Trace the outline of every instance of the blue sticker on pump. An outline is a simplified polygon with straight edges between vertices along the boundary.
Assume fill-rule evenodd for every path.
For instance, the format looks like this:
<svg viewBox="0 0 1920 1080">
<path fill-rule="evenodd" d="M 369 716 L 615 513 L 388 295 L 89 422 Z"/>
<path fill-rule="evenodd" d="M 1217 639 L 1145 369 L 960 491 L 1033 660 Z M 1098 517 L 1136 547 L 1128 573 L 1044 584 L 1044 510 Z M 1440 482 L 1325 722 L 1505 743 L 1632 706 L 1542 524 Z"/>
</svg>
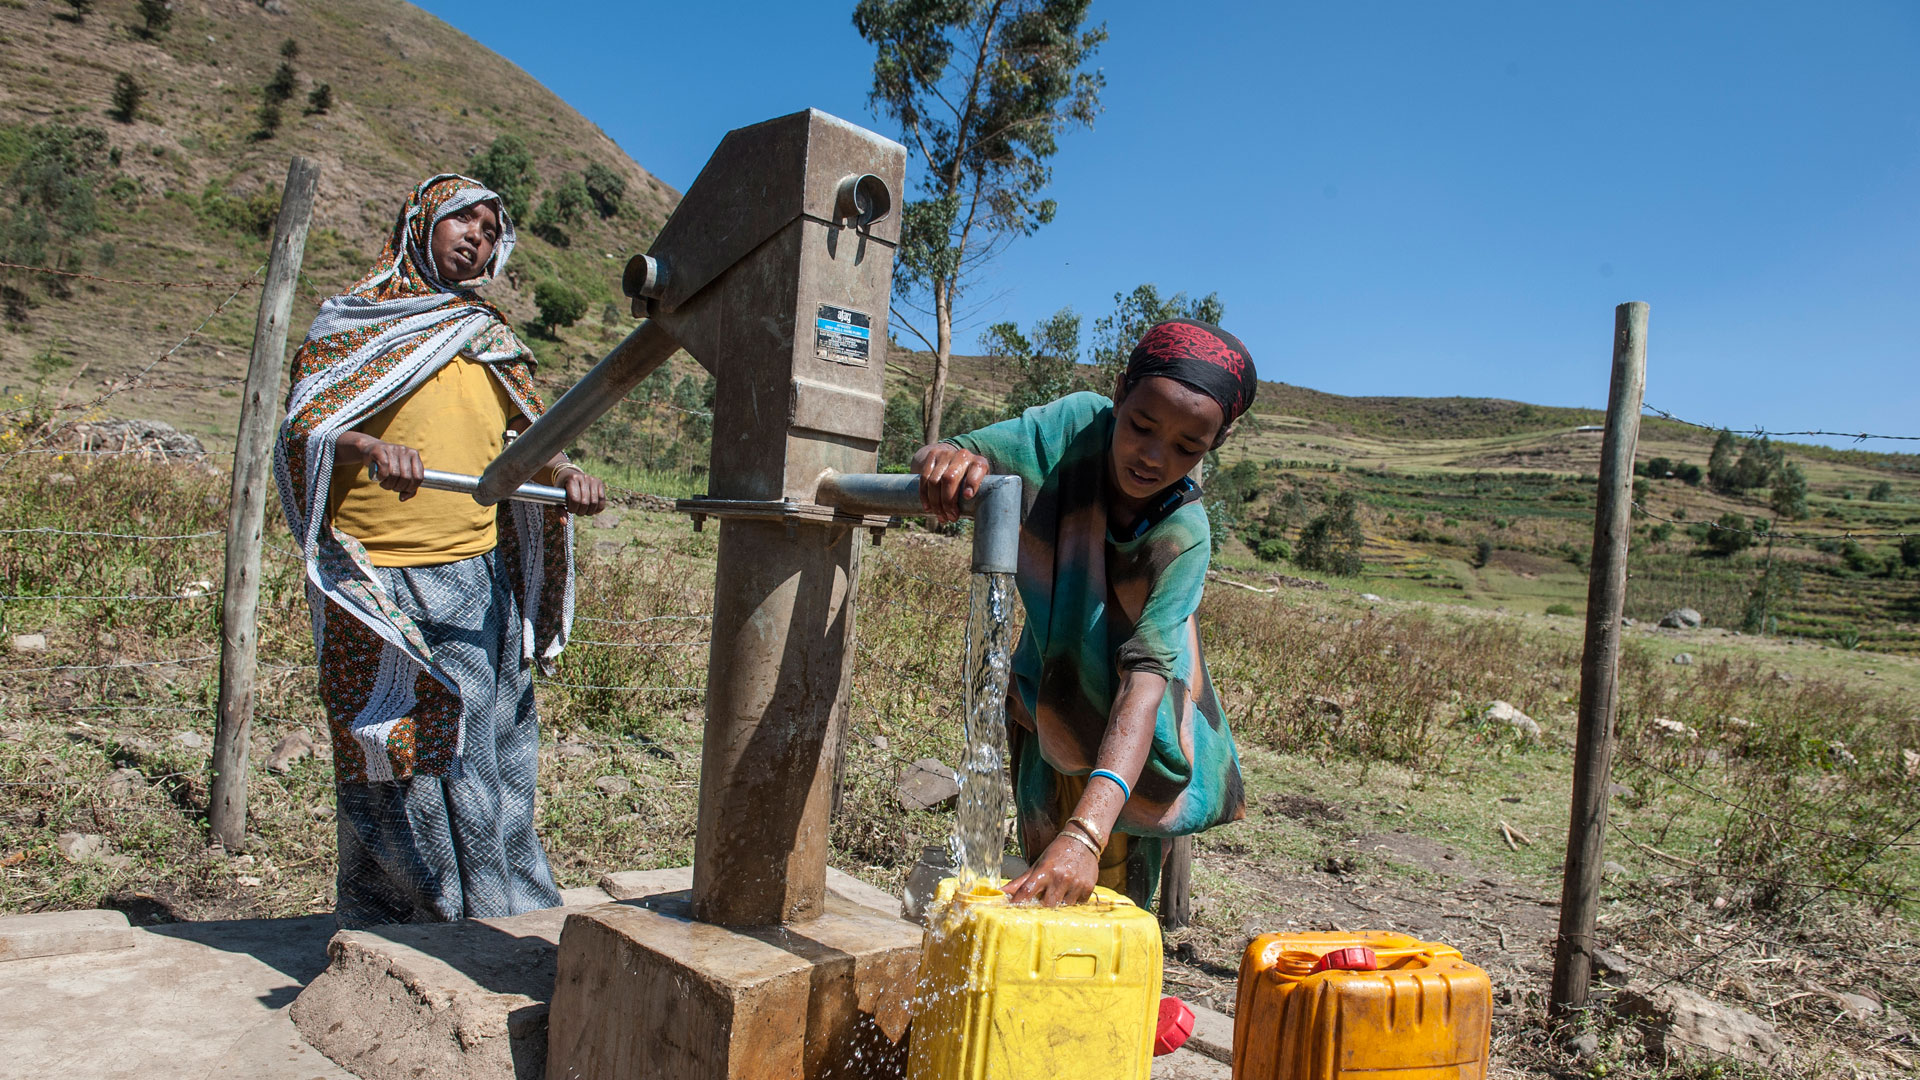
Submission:
<svg viewBox="0 0 1920 1080">
<path fill-rule="evenodd" d="M 871 316 L 866 313 L 833 305 L 821 305 L 817 308 L 815 353 L 816 359 L 852 365 L 867 366 L 870 357 Z"/>
</svg>

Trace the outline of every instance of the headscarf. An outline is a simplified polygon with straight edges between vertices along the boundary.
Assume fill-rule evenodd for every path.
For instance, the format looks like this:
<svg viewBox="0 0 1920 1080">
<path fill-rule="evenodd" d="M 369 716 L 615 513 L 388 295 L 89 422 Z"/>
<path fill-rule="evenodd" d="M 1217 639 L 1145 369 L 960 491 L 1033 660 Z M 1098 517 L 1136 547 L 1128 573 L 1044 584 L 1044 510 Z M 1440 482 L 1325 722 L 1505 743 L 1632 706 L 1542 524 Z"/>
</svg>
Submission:
<svg viewBox="0 0 1920 1080">
<path fill-rule="evenodd" d="M 451 691 L 454 682 L 437 668 L 417 626 L 386 595 L 362 544 L 330 527 L 327 510 L 338 438 L 367 417 L 410 393 L 460 354 L 488 366 L 523 414 L 532 420 L 545 411 L 532 381 L 533 355 L 508 326 L 505 316 L 473 291 L 499 277 L 514 246 L 515 231 L 498 194 L 472 178 L 450 173 L 431 177 L 412 191 L 386 238 L 377 264 L 345 293 L 325 300 L 293 362 L 292 385 L 275 449 L 275 475 L 290 528 L 306 559 L 317 641 L 329 619 L 349 616 L 395 655 L 380 653 L 379 670 L 424 670 Z M 500 506 L 500 557 L 521 597 L 524 660 L 548 668 L 564 646 L 573 614 L 571 521 L 564 510 L 510 500 Z M 495 204 L 501 235 L 481 276 L 462 282 L 445 282 L 432 259 L 431 232 L 443 218 L 482 201 Z M 384 779 L 415 770 L 411 750 L 369 734 L 353 752 L 366 752 L 365 778 Z M 356 733 L 386 730 L 413 705 L 414 693 L 371 690 L 367 707 L 354 723 Z M 420 764 L 419 771 L 443 774 L 458 763 Z"/>
<path fill-rule="evenodd" d="M 1130 355 L 1125 376 L 1129 388 L 1145 377 L 1169 378 L 1218 402 L 1223 414 L 1222 433 L 1252 406 L 1259 380 L 1248 350 L 1237 337 L 1211 324 L 1188 319 L 1176 319 L 1158 323 L 1145 333 Z"/>
</svg>

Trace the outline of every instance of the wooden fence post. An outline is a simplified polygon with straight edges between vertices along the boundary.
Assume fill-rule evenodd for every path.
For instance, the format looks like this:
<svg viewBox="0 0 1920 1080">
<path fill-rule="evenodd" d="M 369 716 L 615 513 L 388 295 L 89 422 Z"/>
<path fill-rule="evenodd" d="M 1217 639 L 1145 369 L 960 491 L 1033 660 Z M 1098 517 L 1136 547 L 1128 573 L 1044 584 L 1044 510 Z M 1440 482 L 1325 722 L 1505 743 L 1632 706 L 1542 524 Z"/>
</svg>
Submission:
<svg viewBox="0 0 1920 1080">
<path fill-rule="evenodd" d="M 1169 840 L 1160 883 L 1159 918 L 1162 926 L 1168 929 L 1178 929 L 1191 925 L 1191 884 L 1193 836 L 1180 836 Z M 1189 478 L 1203 487 L 1206 476 L 1205 458 L 1189 472 Z"/>
<path fill-rule="evenodd" d="M 1575 765 L 1560 914 L 1549 1005 L 1549 1021 L 1556 1024 L 1576 1016 L 1587 1004 L 1609 797 L 1621 622 L 1624 606 L 1632 509 L 1633 466 L 1645 388 L 1646 340 L 1649 310 L 1647 303 L 1633 302 L 1617 306 L 1610 393 L 1600 466 L 1581 677 Z"/>
<path fill-rule="evenodd" d="M 272 449 L 282 405 L 281 379 L 292 306 L 314 205 L 318 176 L 317 166 L 297 155 L 289 165 L 257 319 L 234 452 L 221 621 L 221 671 L 209 810 L 212 838 L 230 851 L 240 851 L 245 844 L 248 755 L 257 651 L 256 620 L 266 496 L 272 484 Z"/>
<path fill-rule="evenodd" d="M 1191 924 L 1191 898 L 1192 836 L 1181 836 L 1170 839 L 1162 874 L 1159 903 L 1159 916 L 1162 926 L 1169 929 L 1183 928 Z"/>
</svg>

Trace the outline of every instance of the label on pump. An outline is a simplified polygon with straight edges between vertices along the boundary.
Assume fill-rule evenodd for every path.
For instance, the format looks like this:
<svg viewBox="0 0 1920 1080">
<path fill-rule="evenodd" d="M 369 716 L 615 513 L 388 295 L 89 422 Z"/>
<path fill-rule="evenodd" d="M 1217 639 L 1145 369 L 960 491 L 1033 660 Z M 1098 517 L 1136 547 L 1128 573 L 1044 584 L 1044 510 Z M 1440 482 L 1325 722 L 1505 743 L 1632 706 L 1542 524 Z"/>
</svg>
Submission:
<svg viewBox="0 0 1920 1080">
<path fill-rule="evenodd" d="M 869 362 L 872 317 L 866 313 L 833 305 L 820 305 L 817 310 L 815 352 L 816 359 L 865 367 Z"/>
</svg>

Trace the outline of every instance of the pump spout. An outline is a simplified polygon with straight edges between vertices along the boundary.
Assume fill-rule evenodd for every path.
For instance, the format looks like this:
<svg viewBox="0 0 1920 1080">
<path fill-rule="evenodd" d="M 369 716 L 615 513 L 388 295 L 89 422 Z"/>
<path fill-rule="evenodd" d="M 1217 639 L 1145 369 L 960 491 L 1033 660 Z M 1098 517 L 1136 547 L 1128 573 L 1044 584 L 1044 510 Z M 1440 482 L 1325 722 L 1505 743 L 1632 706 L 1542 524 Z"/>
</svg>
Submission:
<svg viewBox="0 0 1920 1080">
<path fill-rule="evenodd" d="M 1015 573 L 1018 569 L 1019 530 L 1022 510 L 1022 482 L 1018 476 L 996 475 L 985 478 L 973 498 L 962 503 L 962 512 L 975 519 L 972 570 L 977 573 Z M 821 478 L 816 495 L 817 502 L 849 513 L 883 515 L 914 515 L 924 513 L 917 476 L 902 474 L 847 474 L 830 471 Z"/>
<path fill-rule="evenodd" d="M 473 495 L 478 503 L 489 506 L 507 498 L 603 415 L 670 357 L 680 346 L 656 321 L 647 320 L 630 333 L 549 410 L 518 436 L 485 470 Z"/>
</svg>

